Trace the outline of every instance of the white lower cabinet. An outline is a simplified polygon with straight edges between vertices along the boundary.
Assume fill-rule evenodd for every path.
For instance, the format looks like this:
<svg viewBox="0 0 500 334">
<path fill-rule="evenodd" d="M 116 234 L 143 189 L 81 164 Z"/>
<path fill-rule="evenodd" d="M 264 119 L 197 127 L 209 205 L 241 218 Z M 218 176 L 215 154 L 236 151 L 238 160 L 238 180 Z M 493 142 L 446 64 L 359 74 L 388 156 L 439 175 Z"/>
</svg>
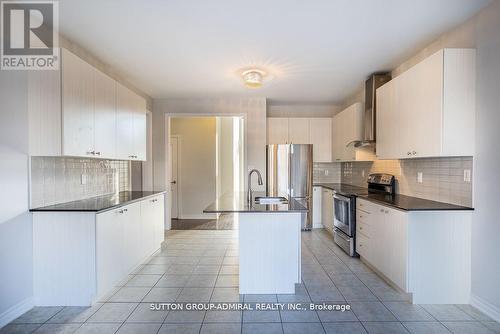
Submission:
<svg viewBox="0 0 500 334">
<path fill-rule="evenodd" d="M 333 233 L 334 209 L 333 198 L 333 191 L 329 189 L 323 188 L 322 189 L 322 225 L 331 233 Z"/>
<path fill-rule="evenodd" d="M 163 196 L 159 196 L 141 202 L 141 225 L 143 226 L 141 238 L 144 249 L 143 252 L 150 253 L 154 252 L 157 248 L 156 245 L 161 244 L 164 240 L 164 225 Z"/>
<path fill-rule="evenodd" d="M 313 207 L 312 216 L 313 224 L 313 228 L 321 228 L 322 226 L 322 187 L 320 186 L 314 186 L 313 189 Z"/>
<path fill-rule="evenodd" d="M 110 211 L 96 215 L 96 245 L 98 297 L 101 297 L 123 279 L 147 257 L 156 251 L 160 246 L 163 239 L 163 195 L 147 199 Z M 114 226 L 115 230 L 110 230 L 109 226 Z M 120 240 L 116 240 L 118 235 L 120 236 Z"/>
<path fill-rule="evenodd" d="M 411 294 L 413 303 L 446 304 L 467 303 L 470 291 L 470 233 L 471 213 L 467 211 L 403 211 L 395 209 L 358 198 L 356 208 L 356 251 L 361 257 L 363 261 L 367 262 L 393 284 L 405 292 Z"/>
<path fill-rule="evenodd" d="M 124 237 L 125 233 L 124 226 L 121 221 L 119 215 L 121 215 L 118 210 L 114 210 L 103 213 L 97 215 L 96 234 L 96 262 L 97 284 L 97 296 L 102 296 L 117 282 L 125 276 L 125 264 L 122 257 L 125 246 Z"/>
<path fill-rule="evenodd" d="M 407 291 L 407 241 L 408 225 L 406 213 L 384 206 L 358 199 L 357 203 L 356 218 L 356 244 L 358 253 L 392 282 L 405 291 Z"/>
<path fill-rule="evenodd" d="M 70 212 L 33 212 L 34 264 L 34 293 L 36 306 L 89 306 L 110 293 L 116 285 L 125 279 L 130 272 L 161 247 L 164 236 L 164 195 L 160 194 L 114 209 L 100 213 Z"/>
</svg>

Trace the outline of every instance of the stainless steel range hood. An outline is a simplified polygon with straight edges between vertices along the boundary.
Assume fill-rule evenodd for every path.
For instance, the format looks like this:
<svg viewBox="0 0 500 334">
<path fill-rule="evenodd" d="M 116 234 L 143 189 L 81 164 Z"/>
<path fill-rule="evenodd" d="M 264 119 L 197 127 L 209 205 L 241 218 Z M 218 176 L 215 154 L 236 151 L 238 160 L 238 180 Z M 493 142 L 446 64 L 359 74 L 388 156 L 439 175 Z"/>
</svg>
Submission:
<svg viewBox="0 0 500 334">
<path fill-rule="evenodd" d="M 362 141 L 356 141 L 351 143 L 356 147 L 365 147 L 374 145 L 376 141 L 376 89 L 391 80 L 391 76 L 390 73 L 377 73 L 372 75 L 366 80 L 365 85 L 365 104 L 364 127 L 364 137 Z"/>
</svg>

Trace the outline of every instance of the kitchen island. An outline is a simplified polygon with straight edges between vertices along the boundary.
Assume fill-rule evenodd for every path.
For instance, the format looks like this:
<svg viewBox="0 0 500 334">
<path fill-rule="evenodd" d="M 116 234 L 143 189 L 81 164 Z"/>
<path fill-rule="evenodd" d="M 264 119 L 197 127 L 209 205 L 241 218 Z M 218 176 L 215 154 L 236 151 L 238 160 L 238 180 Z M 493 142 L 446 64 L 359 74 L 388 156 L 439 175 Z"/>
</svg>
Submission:
<svg viewBox="0 0 500 334">
<path fill-rule="evenodd" d="M 301 223 L 304 216 L 308 211 L 306 205 L 290 197 L 286 203 L 272 204 L 257 204 L 253 202 L 249 204 L 244 193 L 237 193 L 220 197 L 203 211 L 207 213 L 235 213 L 235 218 L 239 223 L 239 294 L 295 294 L 295 284 L 301 283 Z M 266 195 L 256 193 L 256 197 Z"/>
</svg>

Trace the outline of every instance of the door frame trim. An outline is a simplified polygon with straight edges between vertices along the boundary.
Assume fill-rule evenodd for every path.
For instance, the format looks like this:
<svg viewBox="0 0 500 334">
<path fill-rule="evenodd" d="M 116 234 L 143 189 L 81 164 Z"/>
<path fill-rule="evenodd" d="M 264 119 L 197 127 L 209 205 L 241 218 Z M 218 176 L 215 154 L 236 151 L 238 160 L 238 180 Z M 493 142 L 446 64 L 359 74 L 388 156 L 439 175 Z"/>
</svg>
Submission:
<svg viewBox="0 0 500 334">
<path fill-rule="evenodd" d="M 182 135 L 171 135 L 168 137 L 177 139 L 177 184 L 176 182 L 177 188 L 177 219 L 182 219 L 182 204 L 181 197 L 182 193 L 181 182 L 181 169 L 182 171 L 181 162 L 180 156 L 181 158 Z M 172 153 L 169 149 L 169 159 L 168 159 L 170 166 L 170 174 L 172 173 Z M 171 182 L 172 176 L 170 175 L 168 182 Z M 170 209 L 172 208 L 172 200 L 170 200 Z M 173 219 L 172 214 L 172 210 L 170 210 L 171 215 L 170 219 Z M 169 139 L 169 145 L 172 143 Z M 171 185 L 170 188 L 171 191 Z"/>
</svg>

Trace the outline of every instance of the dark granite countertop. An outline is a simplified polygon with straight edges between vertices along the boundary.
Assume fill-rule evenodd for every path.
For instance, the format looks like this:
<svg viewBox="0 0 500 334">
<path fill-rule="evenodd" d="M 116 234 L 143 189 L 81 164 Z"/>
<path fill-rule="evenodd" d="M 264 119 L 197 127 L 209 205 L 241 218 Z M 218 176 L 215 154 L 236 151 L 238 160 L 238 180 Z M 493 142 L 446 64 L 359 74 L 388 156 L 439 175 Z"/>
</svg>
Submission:
<svg viewBox="0 0 500 334">
<path fill-rule="evenodd" d="M 380 204 L 389 206 L 398 209 L 406 211 L 441 211 L 448 210 L 461 211 L 474 210 L 473 208 L 447 203 L 430 200 L 409 196 L 397 194 L 393 195 L 386 195 L 379 193 L 370 193 L 367 188 L 358 187 L 346 184 L 330 183 L 315 183 L 314 186 L 320 186 L 337 191 L 342 194 L 355 196 L 361 198 Z"/>
<path fill-rule="evenodd" d="M 107 195 L 69 202 L 37 208 L 30 209 L 31 212 L 59 212 L 57 211 L 66 212 L 102 212 L 128 204 L 142 200 L 149 197 L 165 193 L 164 191 L 123 191 L 116 194 Z"/>
<path fill-rule="evenodd" d="M 220 196 L 214 203 L 212 203 L 202 212 L 207 213 L 245 213 L 256 212 L 254 213 L 262 212 L 267 213 L 306 212 L 308 211 L 306 203 L 292 198 L 288 198 L 288 203 L 284 204 L 275 204 L 267 205 L 254 203 L 250 206 L 247 201 L 246 197 L 246 193 L 237 193 Z M 254 192 L 254 197 L 262 196 L 266 196 L 265 192 Z"/>
</svg>

